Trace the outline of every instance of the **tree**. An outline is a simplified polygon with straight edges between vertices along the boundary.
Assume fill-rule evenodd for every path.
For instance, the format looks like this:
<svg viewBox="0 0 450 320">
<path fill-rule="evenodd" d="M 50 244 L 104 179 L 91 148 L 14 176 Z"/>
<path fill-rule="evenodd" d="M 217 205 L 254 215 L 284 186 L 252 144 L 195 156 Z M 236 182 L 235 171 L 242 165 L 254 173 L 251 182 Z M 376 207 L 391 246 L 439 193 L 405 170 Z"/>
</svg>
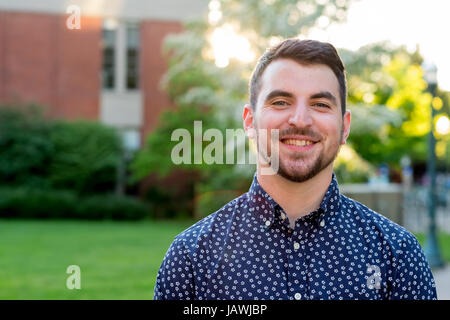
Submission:
<svg viewBox="0 0 450 320">
<path fill-rule="evenodd" d="M 362 48 L 356 53 L 347 52 L 347 66 L 350 75 L 348 79 L 349 87 L 349 101 L 354 107 L 360 104 L 366 106 L 357 112 L 373 112 L 382 106 L 385 116 L 378 119 L 386 119 L 381 122 L 368 115 L 363 115 L 364 121 L 358 121 L 352 124 L 352 131 L 349 142 L 362 157 L 375 165 L 386 163 L 393 167 L 399 167 L 401 158 L 407 154 L 414 162 L 424 162 L 426 157 L 426 136 L 430 128 L 430 110 L 431 96 L 427 92 L 422 70 L 420 66 L 422 59 L 419 51 L 408 53 L 404 47 L 394 47 L 387 43 L 379 43 Z M 361 128 L 359 124 L 365 125 Z"/>
</svg>

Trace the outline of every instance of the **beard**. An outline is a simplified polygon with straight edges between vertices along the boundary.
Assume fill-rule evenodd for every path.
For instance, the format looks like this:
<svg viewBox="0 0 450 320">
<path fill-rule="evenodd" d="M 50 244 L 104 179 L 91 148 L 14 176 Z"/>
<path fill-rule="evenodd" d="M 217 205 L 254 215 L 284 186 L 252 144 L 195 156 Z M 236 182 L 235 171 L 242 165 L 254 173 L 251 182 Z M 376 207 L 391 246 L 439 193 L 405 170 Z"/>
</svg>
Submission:
<svg viewBox="0 0 450 320">
<path fill-rule="evenodd" d="M 311 164 L 307 164 L 300 160 L 295 160 L 302 163 L 297 163 L 292 166 L 286 164 L 284 160 L 280 159 L 278 174 L 288 180 L 294 182 L 300 183 L 308 180 L 314 177 L 324 169 L 330 165 L 335 159 L 339 151 L 340 147 L 336 146 L 335 150 L 330 154 L 326 155 L 322 151 L 319 155 L 316 161 Z"/>
<path fill-rule="evenodd" d="M 282 158 L 278 151 L 279 161 L 277 174 L 290 181 L 298 183 L 306 181 L 312 178 L 330 165 L 334 161 L 338 154 L 341 146 L 339 142 L 343 139 L 344 127 L 342 124 L 339 140 L 338 140 L 330 146 L 328 150 L 322 149 L 316 160 L 311 163 L 307 163 L 308 158 L 312 155 L 306 155 L 302 153 L 298 153 L 289 157 L 289 159 Z M 280 143 L 283 136 L 290 134 L 296 134 L 308 136 L 314 138 L 320 138 L 317 140 L 322 140 L 319 135 L 313 132 L 309 129 L 289 128 L 290 129 L 280 131 Z M 259 152 L 260 148 L 258 147 L 258 152 L 268 165 L 272 165 L 270 152 L 270 148 L 267 154 Z M 259 135 L 257 135 L 257 145 L 259 146 Z M 275 145 L 271 140 L 271 146 Z"/>
</svg>

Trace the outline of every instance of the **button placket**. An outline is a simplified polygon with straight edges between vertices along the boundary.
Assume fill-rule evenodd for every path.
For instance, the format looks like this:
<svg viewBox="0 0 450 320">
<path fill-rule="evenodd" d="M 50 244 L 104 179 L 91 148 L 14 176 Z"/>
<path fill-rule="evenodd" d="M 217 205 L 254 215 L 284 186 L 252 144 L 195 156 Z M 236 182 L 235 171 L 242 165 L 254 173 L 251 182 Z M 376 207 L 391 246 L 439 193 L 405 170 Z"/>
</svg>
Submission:
<svg viewBox="0 0 450 320">
<path fill-rule="evenodd" d="M 290 261 L 298 261 L 297 265 L 300 269 L 294 268 L 288 271 L 296 274 L 295 278 L 299 283 L 291 282 L 290 285 L 290 297 L 296 300 L 303 300 L 308 299 L 309 284 L 308 281 L 306 274 L 307 274 L 308 266 L 305 259 L 307 254 L 306 249 L 306 243 L 311 231 L 312 230 L 308 230 L 313 226 L 310 224 L 304 224 L 301 220 L 296 222 L 294 229 L 289 233 L 290 247 L 290 252 L 289 259 L 293 259 Z M 295 262 L 292 264 L 295 265 Z"/>
</svg>

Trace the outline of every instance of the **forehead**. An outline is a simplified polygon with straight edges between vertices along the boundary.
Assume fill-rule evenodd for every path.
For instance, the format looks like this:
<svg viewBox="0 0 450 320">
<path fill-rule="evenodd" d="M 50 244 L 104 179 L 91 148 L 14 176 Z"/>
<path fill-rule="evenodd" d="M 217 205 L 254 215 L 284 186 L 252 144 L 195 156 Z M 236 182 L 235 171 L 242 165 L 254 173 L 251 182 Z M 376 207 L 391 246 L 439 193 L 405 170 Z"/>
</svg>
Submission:
<svg viewBox="0 0 450 320">
<path fill-rule="evenodd" d="M 321 91 L 329 91 L 338 98 L 339 96 L 339 84 L 337 78 L 331 68 L 325 65 L 320 64 L 304 65 L 300 64 L 293 60 L 289 59 L 279 59 L 270 63 L 265 70 L 261 78 L 261 89 L 258 96 L 258 102 L 262 103 L 265 96 L 273 90 L 281 90 L 290 92 L 295 96 L 311 95 Z"/>
</svg>

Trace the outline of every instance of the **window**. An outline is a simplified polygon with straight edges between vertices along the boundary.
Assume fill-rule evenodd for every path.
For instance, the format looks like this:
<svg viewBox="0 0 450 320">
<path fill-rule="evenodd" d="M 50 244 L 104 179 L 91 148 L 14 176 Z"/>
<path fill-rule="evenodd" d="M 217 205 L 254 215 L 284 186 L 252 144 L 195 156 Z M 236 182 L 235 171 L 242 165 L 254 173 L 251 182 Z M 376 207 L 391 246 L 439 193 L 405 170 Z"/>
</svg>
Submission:
<svg viewBox="0 0 450 320">
<path fill-rule="evenodd" d="M 103 37 L 102 41 L 103 53 L 102 78 L 102 85 L 104 89 L 109 89 L 117 91 L 134 90 L 139 88 L 139 48 L 140 44 L 139 25 L 128 23 L 118 23 L 115 21 L 105 20 L 103 30 Z"/>
<path fill-rule="evenodd" d="M 102 68 L 103 72 L 102 74 L 103 88 L 108 89 L 113 89 L 115 86 L 115 50 L 116 30 L 112 29 L 113 30 L 105 29 L 103 31 L 103 64 Z"/>
<path fill-rule="evenodd" d="M 139 80 L 139 30 L 137 25 L 127 25 L 127 53 L 126 57 L 127 61 L 126 80 L 126 85 L 127 89 L 137 89 Z"/>
</svg>

